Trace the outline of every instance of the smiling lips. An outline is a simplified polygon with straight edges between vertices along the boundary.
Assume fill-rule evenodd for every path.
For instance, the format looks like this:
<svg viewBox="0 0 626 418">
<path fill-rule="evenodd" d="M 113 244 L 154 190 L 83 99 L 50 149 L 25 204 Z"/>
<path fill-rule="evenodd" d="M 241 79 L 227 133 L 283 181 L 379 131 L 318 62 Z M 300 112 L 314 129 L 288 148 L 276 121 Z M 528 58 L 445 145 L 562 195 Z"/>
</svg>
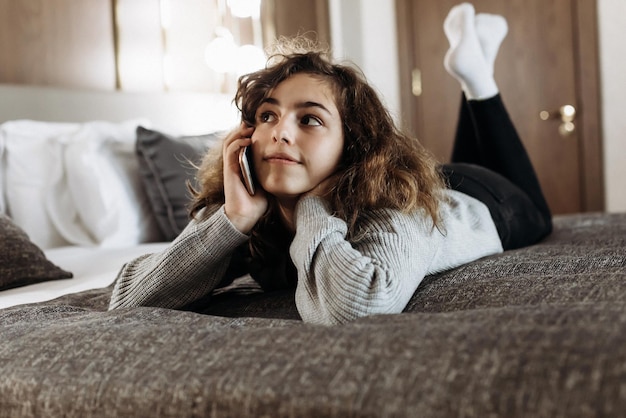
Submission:
<svg viewBox="0 0 626 418">
<path fill-rule="evenodd" d="M 299 161 L 295 158 L 285 153 L 273 153 L 265 156 L 264 159 L 265 160 L 269 162 L 275 163 L 288 164 L 300 164 L 300 161 Z"/>
</svg>

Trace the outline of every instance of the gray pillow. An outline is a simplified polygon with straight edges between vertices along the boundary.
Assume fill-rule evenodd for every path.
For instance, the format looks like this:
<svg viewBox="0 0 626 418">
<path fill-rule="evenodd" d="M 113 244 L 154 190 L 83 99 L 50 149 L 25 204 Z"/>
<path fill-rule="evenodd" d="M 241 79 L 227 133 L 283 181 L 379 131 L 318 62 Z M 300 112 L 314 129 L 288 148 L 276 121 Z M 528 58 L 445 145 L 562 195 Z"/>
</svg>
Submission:
<svg viewBox="0 0 626 418">
<path fill-rule="evenodd" d="M 186 185 L 188 180 L 195 184 L 196 167 L 208 149 L 220 142 L 223 134 L 217 132 L 204 135 L 174 137 L 161 132 L 144 128 L 140 126 L 137 130 L 136 152 L 139 160 L 139 172 L 141 179 L 149 198 L 152 210 L 157 220 L 160 230 L 166 240 L 172 240 L 182 231 L 189 221 L 188 208 L 191 198 Z"/>
<path fill-rule="evenodd" d="M 73 274 L 58 267 L 48 260 L 42 250 L 33 243 L 22 229 L 13 223 L 11 219 L 4 215 L 0 214 L 0 268 L 0 291 L 46 281 L 71 278 Z"/>
</svg>

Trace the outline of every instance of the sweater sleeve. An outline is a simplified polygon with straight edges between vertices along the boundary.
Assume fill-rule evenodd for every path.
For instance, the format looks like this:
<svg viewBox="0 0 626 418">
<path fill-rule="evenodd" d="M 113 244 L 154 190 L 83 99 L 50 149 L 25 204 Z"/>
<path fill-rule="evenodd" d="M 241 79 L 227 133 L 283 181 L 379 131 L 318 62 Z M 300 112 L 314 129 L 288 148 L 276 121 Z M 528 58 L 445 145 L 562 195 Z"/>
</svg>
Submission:
<svg viewBox="0 0 626 418">
<path fill-rule="evenodd" d="M 304 321 L 326 324 L 341 323 L 372 314 L 401 312 L 404 308 L 428 270 L 440 247 L 441 235 L 425 215 L 413 216 L 390 210 L 376 211 L 368 214 L 363 225 L 363 232 L 349 242 L 346 238 L 347 226 L 344 221 L 332 215 L 329 205 L 321 198 L 310 196 L 299 200 L 296 215 L 297 232 L 289 252 L 298 271 L 298 283 L 296 293 L 296 304 Z"/>
<path fill-rule="evenodd" d="M 234 250 L 249 238 L 240 232 L 229 221 L 222 207 L 212 209 L 206 208 L 199 212 L 175 240 L 164 251 L 139 257 L 124 265 L 118 275 L 110 303 L 109 309 L 140 306 L 155 306 L 175 309 L 183 307 L 205 296 L 217 286 L 225 273 Z"/>
</svg>

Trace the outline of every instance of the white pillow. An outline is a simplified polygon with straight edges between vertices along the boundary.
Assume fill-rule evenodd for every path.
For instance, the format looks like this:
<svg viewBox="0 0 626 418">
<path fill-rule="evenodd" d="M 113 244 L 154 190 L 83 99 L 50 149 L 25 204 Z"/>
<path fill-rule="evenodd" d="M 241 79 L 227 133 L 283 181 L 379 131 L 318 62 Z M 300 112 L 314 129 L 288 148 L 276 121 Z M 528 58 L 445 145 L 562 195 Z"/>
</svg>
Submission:
<svg viewBox="0 0 626 418">
<path fill-rule="evenodd" d="M 94 121 L 82 125 L 78 131 L 70 133 L 65 141 L 64 164 L 67 180 L 67 186 L 77 214 L 94 244 L 109 247 L 131 246 L 143 242 L 157 241 L 162 239 L 156 220 L 152 212 L 147 195 L 140 182 L 138 163 L 135 153 L 136 129 L 139 124 L 146 126 L 146 121 L 129 121 L 118 124 L 106 122 Z M 69 235 L 73 234 L 78 242 L 87 237 L 79 236 L 80 230 L 70 218 L 59 216 L 59 220 L 64 219 L 69 222 L 59 224 L 60 228 Z"/>
<path fill-rule="evenodd" d="M 0 163 L 0 199 L 4 193 L 7 214 L 26 231 L 33 242 L 44 249 L 74 244 L 79 245 L 128 246 L 141 242 L 161 240 L 162 238 L 145 192 L 141 186 L 135 154 L 136 126 L 150 126 L 146 120 L 129 121 L 120 124 L 96 121 L 80 124 L 20 120 L 3 123 L 0 127 Z"/>
<path fill-rule="evenodd" d="M 4 189 L 4 194 L 6 201 L 6 211 L 16 224 L 25 231 L 33 242 L 42 248 L 48 248 L 65 245 L 69 243 L 59 232 L 49 215 L 46 206 L 46 202 L 52 179 L 51 173 L 57 173 L 63 169 L 60 150 L 59 137 L 77 131 L 81 125 L 72 123 L 55 123 L 24 120 L 4 122 L 1 128 L 4 145 L 3 173 Z"/>
</svg>

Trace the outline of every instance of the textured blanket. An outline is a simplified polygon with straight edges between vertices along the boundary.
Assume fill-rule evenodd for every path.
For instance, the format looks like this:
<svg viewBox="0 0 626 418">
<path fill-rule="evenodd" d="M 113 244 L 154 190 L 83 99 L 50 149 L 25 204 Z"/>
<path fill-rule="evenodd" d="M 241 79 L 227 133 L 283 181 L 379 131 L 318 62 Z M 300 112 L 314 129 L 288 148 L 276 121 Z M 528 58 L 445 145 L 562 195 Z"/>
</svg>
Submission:
<svg viewBox="0 0 626 418">
<path fill-rule="evenodd" d="M 426 278 L 402 314 L 373 316 L 332 328 L 301 323 L 294 305 L 292 292 L 263 293 L 246 279 L 215 295 L 211 306 L 200 313 L 151 308 L 106 311 L 111 288 L 70 295 L 45 303 L 0 310 L 0 417 L 386 417 L 479 417 L 494 416 L 573 417 L 618 416 L 626 411 L 626 214 L 586 214 L 556 217 L 554 234 L 535 246 L 488 257 L 459 268 Z"/>
</svg>

